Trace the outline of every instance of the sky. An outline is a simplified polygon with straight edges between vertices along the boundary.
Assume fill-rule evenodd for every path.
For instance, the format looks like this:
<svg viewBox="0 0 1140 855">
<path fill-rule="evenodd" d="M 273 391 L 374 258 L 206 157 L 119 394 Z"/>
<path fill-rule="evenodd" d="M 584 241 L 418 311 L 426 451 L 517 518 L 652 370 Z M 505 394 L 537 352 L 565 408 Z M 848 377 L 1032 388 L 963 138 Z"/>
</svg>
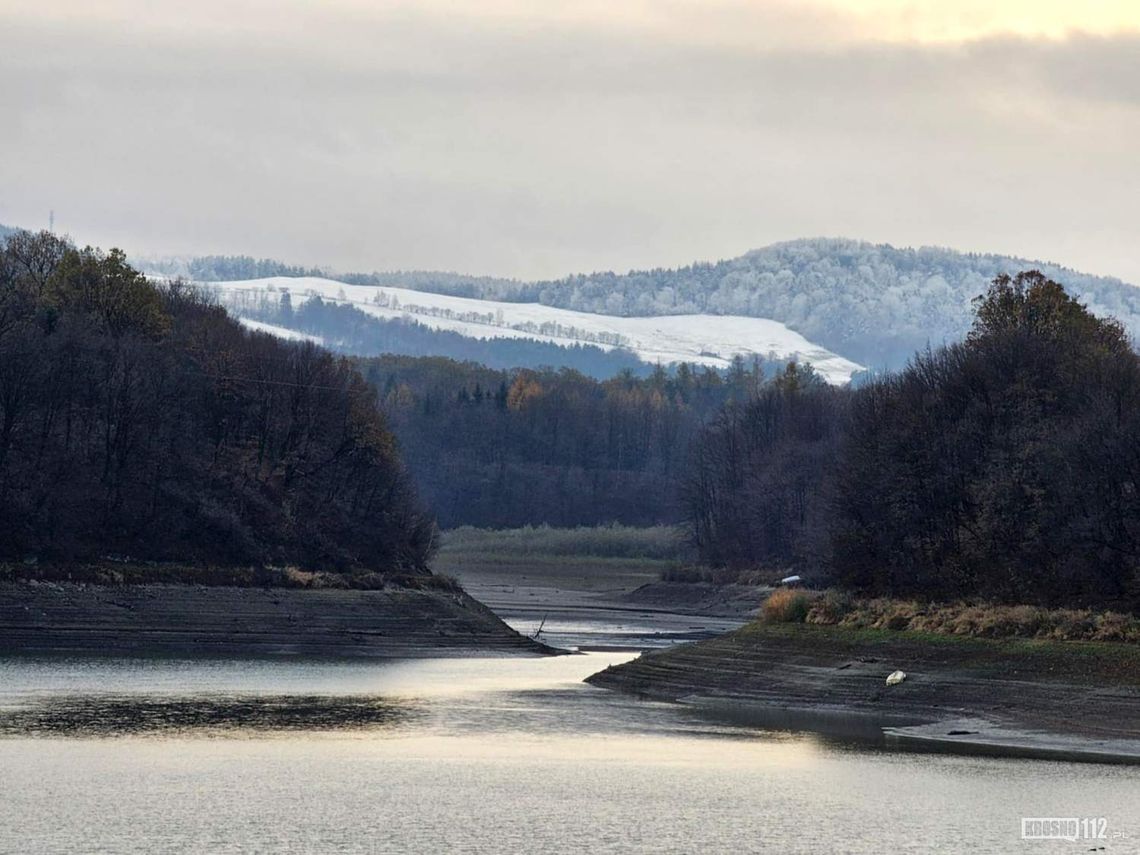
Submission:
<svg viewBox="0 0 1140 855">
<path fill-rule="evenodd" d="M 310 0 L 0 0 L 0 224 L 43 228 L 54 209 L 56 227 L 82 243 L 122 247 L 133 255 L 246 254 L 344 270 L 448 270 L 531 279 L 602 270 L 663 267 L 730 257 L 776 241 L 824 235 L 1020 255 L 1140 283 L 1140 7 L 1138 0 L 752 0 L 486 0 Z"/>
</svg>

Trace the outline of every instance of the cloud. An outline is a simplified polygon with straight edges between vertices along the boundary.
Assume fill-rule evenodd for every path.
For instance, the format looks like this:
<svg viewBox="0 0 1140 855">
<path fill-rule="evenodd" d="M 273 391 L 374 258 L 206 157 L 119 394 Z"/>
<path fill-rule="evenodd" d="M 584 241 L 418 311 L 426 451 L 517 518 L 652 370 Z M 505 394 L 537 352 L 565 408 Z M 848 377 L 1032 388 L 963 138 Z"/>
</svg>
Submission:
<svg viewBox="0 0 1140 855">
<path fill-rule="evenodd" d="M 0 139 L 0 222 L 41 223 L 49 207 L 80 238 L 151 252 L 246 252 L 344 268 L 445 268 L 506 275 L 551 276 L 579 270 L 671 264 L 735 254 L 773 240 L 824 233 L 1040 256 L 1140 282 L 1140 262 L 1131 257 L 1140 160 L 1133 142 L 1140 130 L 1140 37 L 1130 34 L 1039 39 L 1008 36 L 937 44 L 858 37 L 859 12 L 721 3 L 700 24 L 694 3 L 629 5 L 616 19 L 599 4 L 567 4 L 562 18 L 535 17 L 532 4 L 458 4 L 376 5 L 343 1 L 337 4 L 171 4 L 171 13 L 127 16 L 138 7 L 129 2 L 92 3 L 90 14 L 61 15 L 30 6 L 0 22 L 0 109 L 7 131 Z"/>
</svg>

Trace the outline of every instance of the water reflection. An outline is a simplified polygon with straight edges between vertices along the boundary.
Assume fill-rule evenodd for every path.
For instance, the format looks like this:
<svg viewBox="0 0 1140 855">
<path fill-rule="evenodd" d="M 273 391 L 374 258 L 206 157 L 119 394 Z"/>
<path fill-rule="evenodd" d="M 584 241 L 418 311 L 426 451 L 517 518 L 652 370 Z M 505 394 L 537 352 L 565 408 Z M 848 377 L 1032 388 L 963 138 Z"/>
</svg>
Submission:
<svg viewBox="0 0 1140 855">
<path fill-rule="evenodd" d="M 630 655 L 596 654 L 545 659 L 489 658 L 388 663 L 17 660 L 0 658 L 0 853 L 122 852 L 143 855 L 246 852 L 313 853 L 563 851 L 666 853 L 768 851 L 877 853 L 912 851 L 1008 852 L 1020 846 L 1020 816 L 1105 816 L 1109 825 L 1108 853 L 1135 851 L 1140 784 L 1134 769 L 1050 762 L 887 753 L 799 734 L 757 729 L 728 715 L 630 698 L 581 683 L 583 677 Z M 1033 851 L 1072 851 L 1043 845 Z"/>
<path fill-rule="evenodd" d="M 369 696 L 263 695 L 215 695 L 158 698 L 129 695 L 68 695 L 36 700 L 0 713 L 0 734 L 8 736 L 27 735 L 77 737 L 102 737 L 144 735 L 222 735 L 246 732 L 372 730 L 392 727 L 418 714 L 411 704 Z"/>
</svg>

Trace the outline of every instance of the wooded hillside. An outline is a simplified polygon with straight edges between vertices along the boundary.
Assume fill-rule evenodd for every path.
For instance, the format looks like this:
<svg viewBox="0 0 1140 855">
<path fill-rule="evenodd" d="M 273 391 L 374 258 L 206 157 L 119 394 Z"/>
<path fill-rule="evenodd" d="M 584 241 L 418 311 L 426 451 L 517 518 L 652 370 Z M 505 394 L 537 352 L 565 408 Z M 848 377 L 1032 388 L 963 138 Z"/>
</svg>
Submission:
<svg viewBox="0 0 1140 855">
<path fill-rule="evenodd" d="M 247 330 L 182 284 L 156 287 L 128 265 L 122 252 L 78 248 L 50 234 L 18 233 L 6 239 L 0 263 L 0 559 L 54 561 L 111 557 L 219 563 L 289 563 L 320 570 L 422 570 L 432 546 L 433 523 L 419 506 L 371 389 L 348 362 L 310 344 L 289 343 Z"/>
<path fill-rule="evenodd" d="M 648 525 L 678 522 L 681 517 L 678 493 L 693 435 L 728 399 L 744 400 L 763 383 L 763 366 L 739 360 L 727 374 L 683 365 L 671 374 L 659 368 L 643 379 L 625 371 L 603 382 L 571 370 L 496 370 L 443 358 L 386 357 L 360 360 L 361 372 L 379 390 L 381 402 L 419 487 L 445 528 L 461 525 L 494 527 L 550 524 L 560 526 L 607 524 Z"/>
<path fill-rule="evenodd" d="M 690 535 L 707 562 L 735 566 L 789 566 L 865 593 L 938 597 L 982 597 L 1013 602 L 1113 604 L 1136 608 L 1140 598 L 1140 363 L 1119 323 L 1097 317 L 1040 272 L 998 277 L 976 307 L 975 322 L 965 342 L 918 354 L 904 371 L 882 377 L 854 391 L 800 382 L 790 371 L 743 406 L 729 407 L 700 437 L 684 492 Z"/>
</svg>

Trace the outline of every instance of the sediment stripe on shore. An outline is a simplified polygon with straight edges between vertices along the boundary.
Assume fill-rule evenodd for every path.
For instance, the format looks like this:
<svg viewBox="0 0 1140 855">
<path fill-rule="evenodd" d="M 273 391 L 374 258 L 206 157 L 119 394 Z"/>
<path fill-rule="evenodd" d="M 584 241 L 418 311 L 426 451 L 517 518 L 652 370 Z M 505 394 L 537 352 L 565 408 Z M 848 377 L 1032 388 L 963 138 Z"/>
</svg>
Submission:
<svg viewBox="0 0 1140 855">
<path fill-rule="evenodd" d="M 101 586 L 76 583 L 0 583 L 0 653 L 76 653 L 202 655 L 285 655 L 388 657 L 494 652 L 542 654 L 551 650 L 511 630 L 490 611 L 464 593 L 403 589 L 381 590 L 313 590 L 167 585 Z"/>
</svg>

